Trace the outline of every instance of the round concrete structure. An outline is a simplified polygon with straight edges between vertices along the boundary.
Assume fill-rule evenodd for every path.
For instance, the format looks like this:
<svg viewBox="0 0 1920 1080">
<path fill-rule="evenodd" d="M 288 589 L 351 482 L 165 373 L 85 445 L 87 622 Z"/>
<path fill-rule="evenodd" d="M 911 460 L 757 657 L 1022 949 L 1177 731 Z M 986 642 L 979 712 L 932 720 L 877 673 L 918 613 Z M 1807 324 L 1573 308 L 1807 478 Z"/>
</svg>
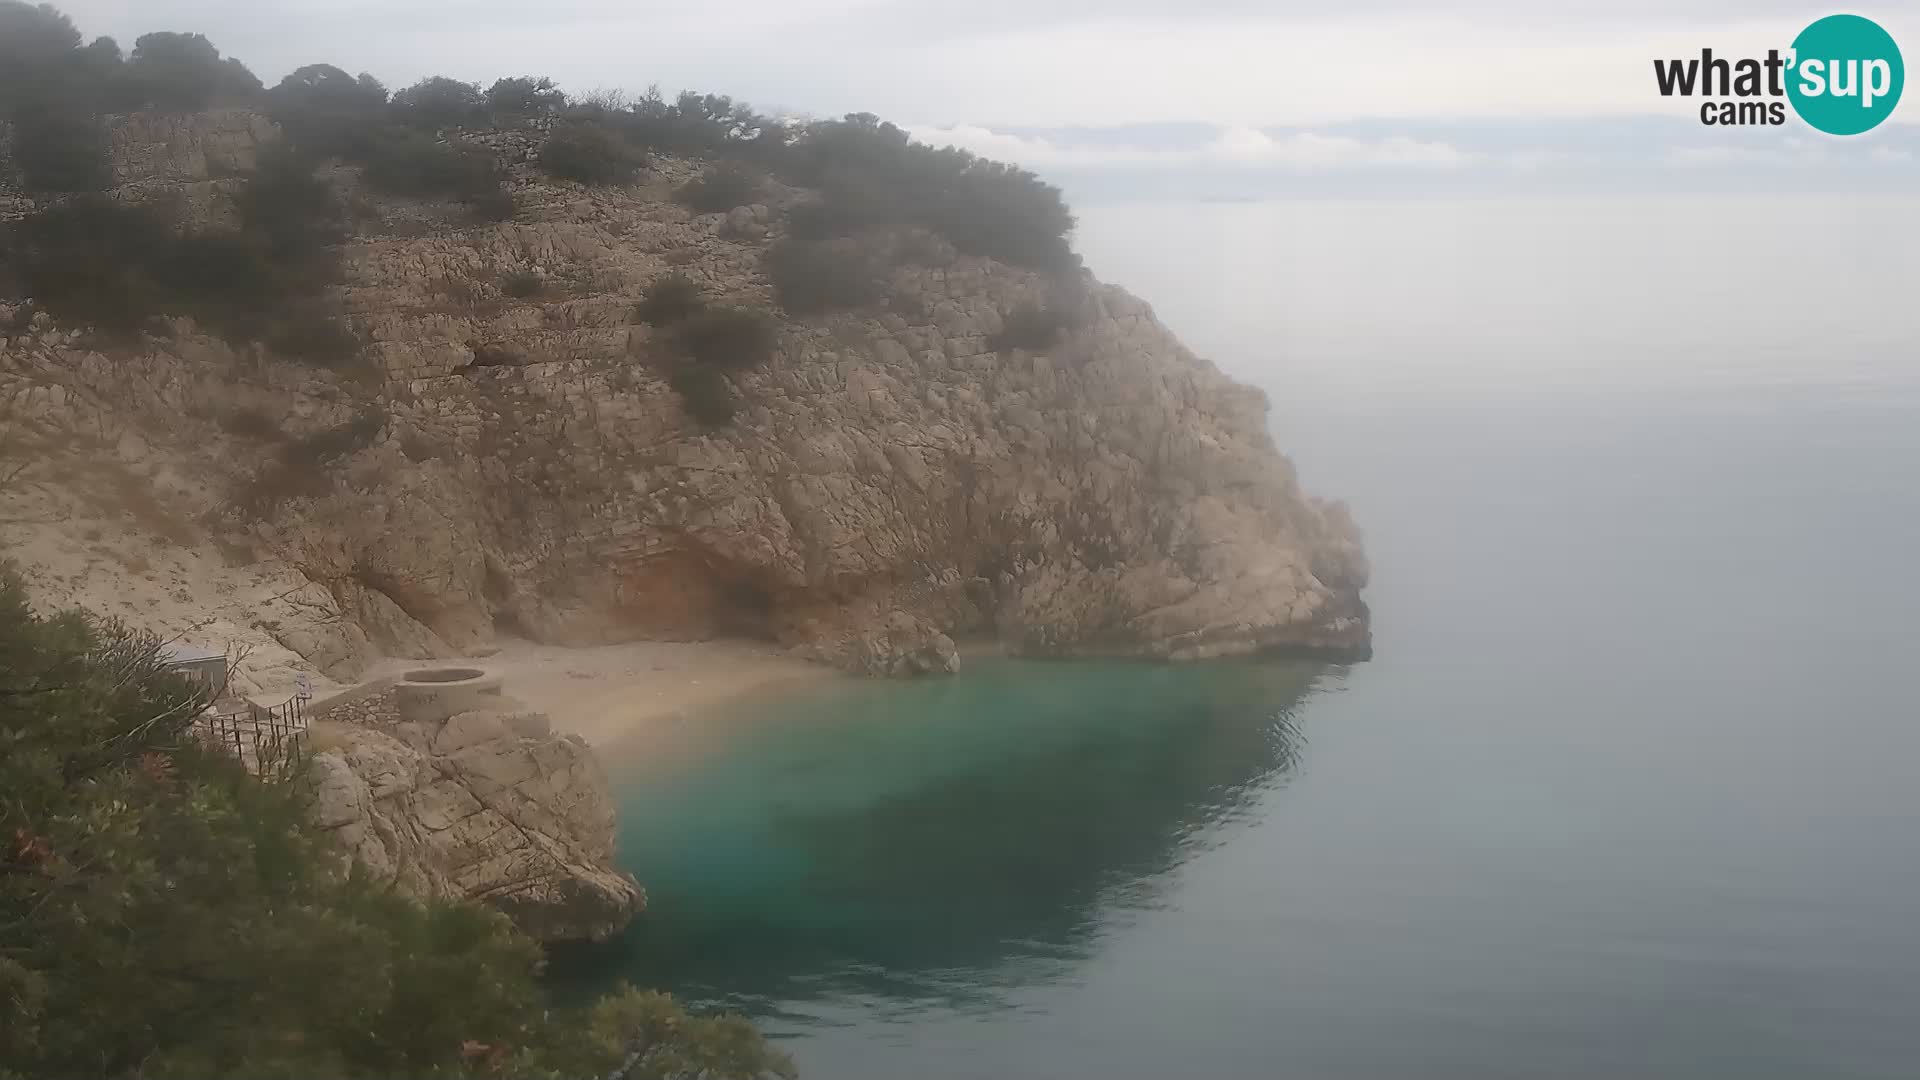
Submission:
<svg viewBox="0 0 1920 1080">
<path fill-rule="evenodd" d="M 395 705 L 401 721 L 428 724 L 444 723 L 451 716 L 470 711 L 497 710 L 503 707 L 501 677 L 476 668 L 439 668 L 415 670 L 403 674 L 395 684 Z"/>
</svg>

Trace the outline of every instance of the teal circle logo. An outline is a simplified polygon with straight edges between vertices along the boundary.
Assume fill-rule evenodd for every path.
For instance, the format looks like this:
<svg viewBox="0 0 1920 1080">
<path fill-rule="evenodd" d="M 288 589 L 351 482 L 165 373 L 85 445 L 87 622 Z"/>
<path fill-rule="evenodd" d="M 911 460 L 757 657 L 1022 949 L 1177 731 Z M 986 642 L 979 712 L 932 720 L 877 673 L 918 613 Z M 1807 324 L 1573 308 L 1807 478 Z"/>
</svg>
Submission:
<svg viewBox="0 0 1920 1080">
<path fill-rule="evenodd" d="M 1825 17 L 1809 25 L 1794 40 L 1787 94 L 1796 113 L 1811 127 L 1831 135 L 1856 135 L 1875 128 L 1890 115 L 1900 99 L 1904 83 L 1904 64 L 1894 38 L 1875 22 L 1861 16 L 1844 14 Z"/>
</svg>

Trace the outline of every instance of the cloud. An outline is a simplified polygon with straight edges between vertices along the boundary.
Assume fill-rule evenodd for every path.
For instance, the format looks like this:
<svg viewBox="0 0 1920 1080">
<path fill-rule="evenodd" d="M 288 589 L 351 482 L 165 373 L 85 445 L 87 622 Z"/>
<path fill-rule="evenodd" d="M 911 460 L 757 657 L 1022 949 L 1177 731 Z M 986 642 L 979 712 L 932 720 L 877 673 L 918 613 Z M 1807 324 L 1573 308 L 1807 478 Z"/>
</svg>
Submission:
<svg viewBox="0 0 1920 1080">
<path fill-rule="evenodd" d="M 1763 145 L 1738 145 L 1675 146 L 1667 150 L 1665 160 L 1674 165 L 1693 168 L 1738 166 L 1745 167 L 1813 166 L 1835 162 L 1837 152 L 1827 144 L 1796 136 L 1781 136 Z M 1860 148 L 1858 152 L 1848 156 L 1856 162 L 1862 158 L 1873 159 L 1876 155 L 1868 148 Z"/>
<path fill-rule="evenodd" d="M 1012 125 L 1113 124 L 1195 118 L 1271 131 L 1277 125 L 1316 131 L 1354 120 L 1678 115 L 1686 110 L 1655 93 L 1649 59 L 1697 54 L 1704 45 L 1730 55 L 1784 45 L 1809 16 L 1790 0 L 1574 0 L 1548 5 L 1522 0 L 1461 0 L 1442 13 L 1420 0 L 980 0 L 956 8 L 909 0 L 734 0 L 724 20 L 685 0 L 307 0 L 64 0 L 84 31 L 131 38 L 152 29 L 200 30 L 271 82 L 299 65 L 322 60 L 399 85 L 437 72 L 480 81 L 525 71 L 551 75 L 572 90 L 601 86 L 697 88 L 821 115 L 867 110 L 917 124 L 982 123 L 1001 131 Z M 1920 40 L 1920 24 L 1909 1 L 1880 18 L 1899 41 Z M 1355 153 L 1353 149 L 1305 145 L 1265 149 L 1270 154 Z"/>
<path fill-rule="evenodd" d="M 1046 137 L 1006 133 L 975 125 L 910 128 L 913 137 L 936 146 L 951 145 L 1036 170 L 1131 168 L 1172 170 L 1221 167 L 1284 172 L 1322 172 L 1355 169 L 1429 170 L 1458 168 L 1470 162 L 1473 156 L 1448 143 L 1401 136 L 1370 138 L 1302 131 L 1273 133 L 1246 126 L 1227 126 L 1205 141 L 1189 146 L 1155 146 L 1059 141 Z"/>
<path fill-rule="evenodd" d="M 1254 128 L 1232 127 L 1207 149 L 1228 160 L 1256 167 L 1277 167 L 1287 169 L 1397 168 L 1418 169 L 1451 169 L 1467 164 L 1472 156 L 1450 144 L 1399 136 L 1368 140 L 1349 136 L 1299 132 L 1275 136 Z"/>
</svg>

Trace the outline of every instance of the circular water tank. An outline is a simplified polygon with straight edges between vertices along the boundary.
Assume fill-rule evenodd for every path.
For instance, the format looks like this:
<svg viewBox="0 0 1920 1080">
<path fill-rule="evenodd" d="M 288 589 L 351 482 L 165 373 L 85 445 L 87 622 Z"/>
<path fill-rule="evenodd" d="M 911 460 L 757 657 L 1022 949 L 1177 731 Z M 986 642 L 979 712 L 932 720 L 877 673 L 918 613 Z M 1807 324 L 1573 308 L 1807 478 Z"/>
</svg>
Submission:
<svg viewBox="0 0 1920 1080">
<path fill-rule="evenodd" d="M 444 723 L 450 716 L 465 712 L 503 708 L 501 677 L 478 668 L 432 668 L 406 672 L 394 685 L 396 709 L 402 721 L 427 724 Z"/>
</svg>

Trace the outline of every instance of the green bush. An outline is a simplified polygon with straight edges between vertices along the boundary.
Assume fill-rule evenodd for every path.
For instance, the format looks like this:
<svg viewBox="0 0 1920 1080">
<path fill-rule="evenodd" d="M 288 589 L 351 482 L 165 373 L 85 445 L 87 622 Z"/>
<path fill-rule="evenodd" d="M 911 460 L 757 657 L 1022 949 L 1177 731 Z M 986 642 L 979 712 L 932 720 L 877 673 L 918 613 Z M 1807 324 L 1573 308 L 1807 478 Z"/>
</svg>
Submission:
<svg viewBox="0 0 1920 1080">
<path fill-rule="evenodd" d="M 314 157 L 339 157 L 362 161 L 370 147 L 388 103 L 387 90 L 368 74 L 356 78 L 331 65 L 319 64 L 305 66 L 286 76 L 267 96 L 268 111 L 294 147 Z"/>
<path fill-rule="evenodd" d="M 1002 330 L 988 338 L 988 347 L 998 353 L 1018 348 L 1033 351 L 1044 351 L 1057 345 L 1073 321 L 1066 309 L 1052 305 L 1043 305 L 1029 301 L 1016 306 L 1004 316 Z"/>
<path fill-rule="evenodd" d="M 493 154 L 481 148 L 442 143 L 433 136 L 400 128 L 389 128 L 376 134 L 366 152 L 364 177 L 370 186 L 390 194 L 422 198 L 442 197 L 470 201 L 487 197 L 499 189 L 502 175 Z"/>
<path fill-rule="evenodd" d="M 217 421 L 222 430 L 235 437 L 263 442 L 280 441 L 286 436 L 276 421 L 266 412 L 258 408 L 241 407 L 220 415 Z"/>
<path fill-rule="evenodd" d="M 619 186 L 633 183 L 639 170 L 645 163 L 644 156 L 625 142 L 619 135 L 604 124 L 585 120 L 574 120 L 554 128 L 540 154 L 540 165 L 552 176 L 594 186 Z"/>
<path fill-rule="evenodd" d="M 671 104 L 651 90 L 620 117 L 623 131 L 643 148 L 693 157 L 738 156 L 769 160 L 784 147 L 788 130 L 778 122 L 755 113 L 747 104 L 721 95 L 682 92 Z"/>
<path fill-rule="evenodd" d="M 675 200 L 700 213 L 722 212 L 753 202 L 759 191 L 762 181 L 759 175 L 736 162 L 709 167 L 697 178 L 682 185 L 675 193 Z"/>
<path fill-rule="evenodd" d="M 21 101 L 46 99 L 50 87 L 60 91 L 69 84 L 68 72 L 82 41 L 82 36 L 70 18 L 48 4 L 32 4 L 16 0 L 0 0 L 0 115 Z"/>
<path fill-rule="evenodd" d="M 862 307 L 876 302 L 883 294 L 880 270 L 871 254 L 858 241 L 840 240 L 806 241 L 790 238 L 774 245 L 764 257 L 763 270 L 773 285 L 779 301 L 789 315 L 800 318 L 829 311 Z"/>
<path fill-rule="evenodd" d="M 550 1006 L 538 985 L 541 950 L 498 913 L 468 903 L 416 901 L 359 872 L 342 872 L 331 838 L 308 824 L 309 786 L 297 761 L 261 780 L 194 733 L 203 691 L 164 667 L 158 641 L 71 612 L 43 618 L 32 610 L 16 572 L 0 566 L 0 811 L 0 1076 L 327 1077 L 337 1080 L 486 1074 L 512 1080 L 605 1076 L 627 1065 L 632 1080 L 748 1080 L 793 1076 L 792 1064 L 738 1019 L 691 1017 L 663 996 L 623 989 L 584 1011 Z"/>
<path fill-rule="evenodd" d="M 691 361 L 705 367 L 728 370 L 740 370 L 759 366 L 770 358 L 777 342 L 777 332 L 775 322 L 765 313 L 741 307 L 714 307 L 701 309 L 687 316 L 674 327 L 675 340 Z"/>
<path fill-rule="evenodd" d="M 14 111 L 12 156 L 27 191 L 37 193 L 103 192 L 113 185 L 107 134 L 99 119 L 77 108 L 60 104 L 22 106 Z"/>
<path fill-rule="evenodd" d="M 482 224 L 503 222 L 513 220 L 517 213 L 517 207 L 513 194 L 504 182 L 476 195 L 469 201 L 475 221 Z"/>
<path fill-rule="evenodd" d="M 83 196 L 58 204 L 13 224 L 9 238 L 9 262 L 22 290 L 55 319 L 70 325 L 89 325 L 109 334 L 129 334 L 141 330 L 164 306 L 170 287 L 158 277 L 161 261 L 170 249 L 171 236 L 164 221 L 151 209 L 121 205 L 106 196 Z"/>
<path fill-rule="evenodd" d="M 566 107 L 566 94 L 557 89 L 551 78 L 523 76 L 498 79 L 485 93 L 486 105 L 496 115 L 507 116 L 544 114 Z"/>
<path fill-rule="evenodd" d="M 61 193 L 105 190 L 111 183 L 106 134 L 97 116 L 112 98 L 121 67 L 118 48 L 110 39 L 102 39 L 87 49 L 80 48 L 81 37 L 71 20 L 49 5 L 31 5 L 15 0 L 0 0 L 0 124 L 13 124 L 12 159 L 30 193 Z"/>
<path fill-rule="evenodd" d="M 397 120 L 412 127 L 433 131 L 447 127 L 471 124 L 485 120 L 487 99 L 478 86 L 442 76 L 434 75 L 392 95 L 391 110 Z"/>
<path fill-rule="evenodd" d="M 951 147 L 938 149 L 912 141 L 905 131 L 870 114 L 853 114 L 842 120 L 810 124 L 781 158 L 781 171 L 790 181 L 822 191 L 820 203 L 794 216 L 793 236 L 809 238 L 846 234 L 873 225 L 920 224 L 940 232 L 961 251 L 1056 272 L 1070 271 L 1078 265 L 1068 242 L 1075 222 L 1059 191 L 1028 172 Z"/>
<path fill-rule="evenodd" d="M 225 59 L 203 34 L 162 32 L 146 34 L 138 39 L 123 71 L 133 97 L 147 105 L 166 110 L 199 111 L 217 104 L 234 104 L 255 100 L 262 91 L 262 84 L 238 59 Z"/>
<path fill-rule="evenodd" d="M 103 195 L 85 195 L 54 204 L 13 224 L 6 232 L 7 269 L 15 290 L 63 322 L 123 337 L 140 332 L 159 316 L 190 315 L 204 327 L 238 342 L 265 339 L 275 351 L 327 366 L 346 367 L 358 359 L 359 344 L 321 310 L 316 300 L 339 273 L 332 245 L 343 236 L 342 212 L 328 185 L 316 177 L 307 161 L 289 153 L 269 152 L 235 198 L 241 228 L 177 232 L 156 207 L 122 203 Z"/>
<path fill-rule="evenodd" d="M 238 494 L 236 502 L 254 517 L 267 518 L 284 502 L 297 498 L 322 498 L 334 491 L 334 479 L 330 469 L 346 458 L 371 445 L 388 420 L 380 409 L 368 409 L 342 424 L 287 441 L 276 457 L 266 463 Z"/>
<path fill-rule="evenodd" d="M 658 279 L 649 286 L 635 309 L 635 315 L 641 322 L 658 327 L 670 326 L 701 310 L 705 303 L 700 285 L 683 274 L 673 273 Z"/>
<path fill-rule="evenodd" d="M 234 196 L 244 231 L 258 239 L 273 257 L 288 264 L 322 259 L 330 247 L 346 239 L 345 211 L 331 184 L 317 175 L 314 159 L 281 145 L 262 151 L 245 187 Z"/>
<path fill-rule="evenodd" d="M 530 271 L 518 271 L 504 275 L 501 282 L 502 291 L 508 296 L 523 299 L 538 296 L 545 291 L 546 285 L 541 276 Z"/>
<path fill-rule="evenodd" d="M 688 416 L 704 427 L 711 429 L 724 427 L 731 423 L 737 411 L 737 406 L 731 386 L 724 374 L 715 368 L 686 365 L 675 370 L 670 378 L 670 387 L 681 397 L 684 410 Z"/>
</svg>

